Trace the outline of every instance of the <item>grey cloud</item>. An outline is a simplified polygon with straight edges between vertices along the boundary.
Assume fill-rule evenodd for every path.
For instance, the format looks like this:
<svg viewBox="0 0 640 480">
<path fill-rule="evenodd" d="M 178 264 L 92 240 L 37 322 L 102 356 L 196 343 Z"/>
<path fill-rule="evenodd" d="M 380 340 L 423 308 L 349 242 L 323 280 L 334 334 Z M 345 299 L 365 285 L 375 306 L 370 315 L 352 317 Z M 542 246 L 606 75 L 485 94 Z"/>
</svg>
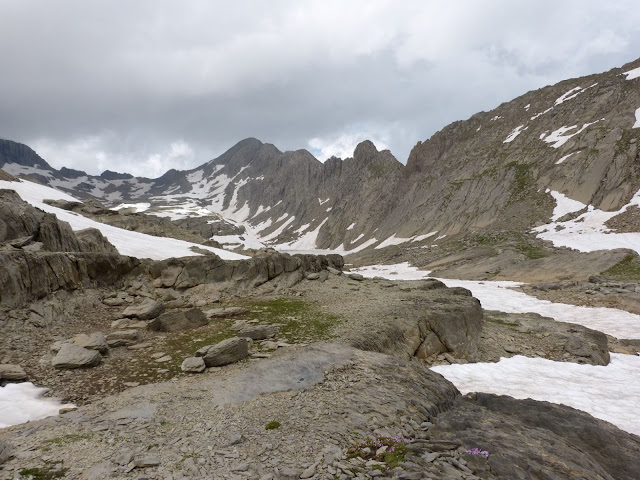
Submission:
<svg viewBox="0 0 640 480">
<path fill-rule="evenodd" d="M 102 168 L 134 172 L 194 166 L 216 156 L 246 136 L 254 136 L 284 149 L 308 148 L 311 139 L 321 139 L 324 145 L 354 131 L 384 140 L 396 157 L 404 163 L 412 146 L 454 120 L 464 119 L 480 110 L 488 110 L 524 92 L 567 78 L 609 69 L 634 59 L 640 49 L 640 12 L 632 1 L 606 2 L 584 1 L 516 3 L 508 1 L 474 2 L 308 1 L 230 2 L 101 1 L 9 2 L 0 3 L 0 136 L 37 146 L 52 165 L 77 167 L 95 173 Z M 192 153 L 183 156 L 171 154 L 173 144 L 186 145 Z"/>
</svg>

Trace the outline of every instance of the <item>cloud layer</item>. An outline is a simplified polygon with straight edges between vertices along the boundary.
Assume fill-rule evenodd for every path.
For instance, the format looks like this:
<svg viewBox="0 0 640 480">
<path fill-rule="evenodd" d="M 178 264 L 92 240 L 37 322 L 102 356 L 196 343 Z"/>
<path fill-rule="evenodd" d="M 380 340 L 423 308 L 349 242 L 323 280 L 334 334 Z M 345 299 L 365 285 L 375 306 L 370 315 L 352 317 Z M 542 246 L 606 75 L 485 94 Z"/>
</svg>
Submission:
<svg viewBox="0 0 640 480">
<path fill-rule="evenodd" d="M 284 149 L 309 148 L 321 158 L 349 155 L 359 139 L 372 138 L 379 148 L 388 148 L 404 163 L 412 146 L 452 121 L 462 119 L 533 89 L 568 78 L 609 69 L 635 59 L 640 51 L 640 11 L 633 1 L 541 1 L 524 3 L 505 0 L 441 2 L 437 1 L 335 0 L 229 2 L 148 0 L 133 2 L 107 0 L 53 2 L 0 2 L 0 136 L 31 144 L 49 163 L 98 173 L 105 169 L 155 176 L 170 168 L 189 168 L 209 160 L 249 135 Z"/>
</svg>

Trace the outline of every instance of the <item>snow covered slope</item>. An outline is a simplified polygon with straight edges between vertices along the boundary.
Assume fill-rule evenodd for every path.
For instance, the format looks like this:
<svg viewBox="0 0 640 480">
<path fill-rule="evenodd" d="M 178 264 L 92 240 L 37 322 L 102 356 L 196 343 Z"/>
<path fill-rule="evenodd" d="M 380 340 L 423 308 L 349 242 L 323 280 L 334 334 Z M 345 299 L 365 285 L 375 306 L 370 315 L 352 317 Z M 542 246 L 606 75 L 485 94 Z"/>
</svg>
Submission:
<svg viewBox="0 0 640 480">
<path fill-rule="evenodd" d="M 0 188 L 15 190 L 23 200 L 40 209 L 56 215 L 58 219 L 69 223 L 73 230 L 81 230 L 87 228 L 97 228 L 118 250 L 121 254 L 141 258 L 148 258 L 159 260 L 174 257 L 201 255 L 192 250 L 193 246 L 211 251 L 224 259 L 234 260 L 248 257 L 224 250 L 174 239 L 147 235 L 114 227 L 97 222 L 75 213 L 51 206 L 42 201 L 46 199 L 77 200 L 72 196 L 49 187 L 23 180 L 19 182 L 12 182 L 0 181 Z"/>
</svg>

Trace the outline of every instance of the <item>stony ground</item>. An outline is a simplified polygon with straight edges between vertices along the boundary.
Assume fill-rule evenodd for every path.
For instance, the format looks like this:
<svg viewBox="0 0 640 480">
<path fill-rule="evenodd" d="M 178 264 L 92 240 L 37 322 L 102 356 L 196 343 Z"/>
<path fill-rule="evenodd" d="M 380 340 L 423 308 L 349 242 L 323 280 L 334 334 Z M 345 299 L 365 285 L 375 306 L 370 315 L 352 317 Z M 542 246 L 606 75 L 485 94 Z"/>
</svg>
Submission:
<svg viewBox="0 0 640 480">
<path fill-rule="evenodd" d="M 330 275 L 326 281 L 305 281 L 286 291 L 249 297 L 212 297 L 184 294 L 179 301 L 190 307 L 196 305 L 204 310 L 226 306 L 240 306 L 248 309 L 245 314 L 220 318 L 212 318 L 207 326 L 176 333 L 155 332 L 145 328 L 139 329 L 140 338 L 135 345 L 111 348 L 100 366 L 88 369 L 59 370 L 52 367 L 53 354 L 50 349 L 53 343 L 83 333 L 102 332 L 108 335 L 113 321 L 122 318 L 123 309 L 147 291 L 129 288 L 123 305 L 106 305 L 115 292 L 108 290 L 93 290 L 75 294 L 61 293 L 24 311 L 16 310 L 6 317 L 3 327 L 6 336 L 0 351 L 0 363 L 18 364 L 24 368 L 30 381 L 51 389 L 50 395 L 81 405 L 124 390 L 134 385 L 143 385 L 182 376 L 180 366 L 183 360 L 205 345 L 212 345 L 235 334 L 231 329 L 235 321 L 275 325 L 279 332 L 276 337 L 265 342 L 253 342 L 250 348 L 252 358 L 267 358 L 279 347 L 294 344 L 306 344 L 317 341 L 333 341 L 355 346 L 367 345 L 371 349 L 407 359 L 412 355 L 411 341 L 406 338 L 422 315 L 426 304 L 429 309 L 445 308 L 442 303 L 447 290 L 426 291 L 420 288 L 422 282 L 392 282 L 377 280 L 356 281 L 343 276 Z M 539 356 L 556 360 L 594 363 L 590 358 L 569 353 L 564 347 L 568 335 L 584 334 L 588 330 L 574 325 L 563 324 L 537 316 L 535 328 L 521 325 L 519 316 L 494 313 L 485 315 L 479 342 L 479 355 L 476 361 L 493 361 L 516 354 Z M 428 365 L 466 361 L 447 354 L 425 359 Z M 387 337 L 392 325 L 403 325 L 401 336 L 390 342 Z M 598 341 L 587 334 L 585 342 L 596 345 Z M 44 316 L 34 315 L 33 310 L 40 310 Z"/>
<path fill-rule="evenodd" d="M 407 362 L 385 355 L 334 344 L 316 344 L 308 346 L 283 348 L 271 358 L 210 370 L 203 375 L 175 378 L 168 382 L 136 387 L 92 403 L 64 415 L 0 430 L 0 443 L 15 454 L 0 470 L 0 479 L 45 478 L 101 479 L 105 478 L 160 479 L 212 478 L 261 480 L 310 478 L 335 479 L 363 478 L 436 479 L 523 479 L 531 468 L 565 479 L 637 478 L 638 466 L 634 459 L 640 451 L 640 439 L 572 409 L 534 401 L 526 410 L 530 418 L 524 417 L 515 400 L 502 397 L 484 396 L 461 398 L 451 384 L 419 362 Z M 575 425 L 597 433 L 593 441 L 582 441 Z M 602 443 L 614 440 L 615 450 L 602 458 Z M 523 439 L 536 439 L 531 445 L 523 446 Z M 468 428 L 476 422 L 480 428 Z"/>
</svg>

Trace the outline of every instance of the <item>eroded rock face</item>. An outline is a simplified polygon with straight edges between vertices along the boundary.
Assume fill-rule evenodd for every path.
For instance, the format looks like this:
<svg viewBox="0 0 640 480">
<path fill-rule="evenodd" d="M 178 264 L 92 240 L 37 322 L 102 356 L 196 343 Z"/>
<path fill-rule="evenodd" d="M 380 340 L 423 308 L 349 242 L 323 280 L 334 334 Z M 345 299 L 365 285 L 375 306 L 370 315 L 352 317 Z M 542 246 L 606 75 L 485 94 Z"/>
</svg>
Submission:
<svg viewBox="0 0 640 480">
<path fill-rule="evenodd" d="M 72 343 L 64 343 L 52 361 L 52 365 L 56 368 L 61 369 L 70 369 L 94 367 L 100 364 L 102 360 L 102 357 L 98 351 L 84 348 Z"/>
</svg>

